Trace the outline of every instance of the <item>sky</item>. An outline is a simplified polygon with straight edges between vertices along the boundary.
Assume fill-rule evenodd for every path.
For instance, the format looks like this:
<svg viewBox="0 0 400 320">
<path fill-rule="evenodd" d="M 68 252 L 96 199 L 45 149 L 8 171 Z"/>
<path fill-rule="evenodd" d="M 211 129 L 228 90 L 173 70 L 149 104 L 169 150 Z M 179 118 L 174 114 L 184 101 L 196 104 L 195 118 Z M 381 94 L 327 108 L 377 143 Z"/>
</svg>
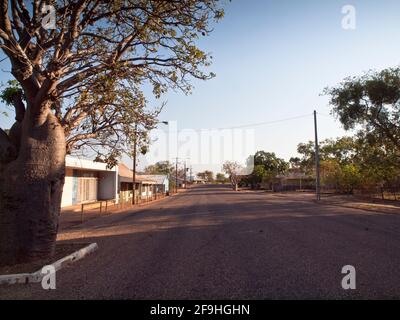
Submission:
<svg viewBox="0 0 400 320">
<path fill-rule="evenodd" d="M 213 63 L 209 70 L 216 73 L 217 77 L 209 81 L 193 81 L 195 88 L 192 94 L 187 96 L 179 92 L 171 92 L 162 98 L 167 104 L 160 116 L 160 120 L 167 121 L 177 126 L 178 132 L 183 129 L 201 129 L 245 127 L 252 137 L 244 152 L 253 153 L 258 150 L 270 151 L 287 160 L 296 154 L 296 144 L 314 139 L 312 111 L 317 109 L 320 140 L 346 135 L 339 122 L 329 115 L 328 97 L 320 95 L 324 88 L 335 85 L 348 76 L 362 75 L 365 71 L 397 66 L 400 61 L 400 0 L 362 0 L 356 1 L 316 0 L 234 0 L 225 4 L 225 17 L 215 26 L 212 35 L 199 39 L 198 46 L 213 55 Z M 356 19 L 355 29 L 344 29 L 341 22 L 346 15 L 341 10 L 347 5 L 355 7 Z M 196 171 L 210 167 L 217 172 L 223 159 L 217 163 L 198 162 L 197 156 L 191 156 L 190 162 Z M 10 75 L 2 70 L 9 68 L 6 60 L 0 63 L 0 81 L 4 82 Z M 174 151 L 174 156 L 186 158 L 187 144 L 183 151 Z M 152 157 L 141 160 L 141 166 L 162 158 Z M 0 119 L 0 126 L 7 127 L 12 119 Z M 157 144 L 164 143 L 160 138 L 154 145 L 153 149 L 161 148 Z M 267 123 L 288 118 L 296 119 L 273 123 Z M 265 121 L 265 125 L 251 126 Z M 166 160 L 171 160 L 171 152 Z M 176 130 L 159 127 L 163 130 Z M 202 153 L 213 152 L 208 149 Z"/>
</svg>

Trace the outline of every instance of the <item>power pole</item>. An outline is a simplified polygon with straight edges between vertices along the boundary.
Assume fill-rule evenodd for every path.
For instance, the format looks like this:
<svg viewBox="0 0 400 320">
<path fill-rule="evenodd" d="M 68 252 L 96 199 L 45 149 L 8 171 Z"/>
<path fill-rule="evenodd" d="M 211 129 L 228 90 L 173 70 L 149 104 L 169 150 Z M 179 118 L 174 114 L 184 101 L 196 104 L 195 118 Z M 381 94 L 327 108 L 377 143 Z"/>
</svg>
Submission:
<svg viewBox="0 0 400 320">
<path fill-rule="evenodd" d="M 178 192 L 178 156 L 176 159 L 176 183 L 175 190 L 177 194 Z"/>
<path fill-rule="evenodd" d="M 136 164 L 137 146 L 137 122 L 135 125 L 135 133 L 133 151 L 133 161 L 132 180 L 133 186 L 132 195 L 132 205 L 135 205 L 135 194 L 136 176 Z"/>
<path fill-rule="evenodd" d="M 319 149 L 318 135 L 317 118 L 317 113 L 318 112 L 314 111 L 314 120 L 315 140 L 315 160 L 316 180 L 316 200 L 319 201 L 321 200 L 320 189 L 320 168 Z"/>
<path fill-rule="evenodd" d="M 186 187 L 187 179 L 187 174 L 186 163 L 186 159 L 184 162 L 184 178 L 185 190 L 187 186 Z"/>
</svg>

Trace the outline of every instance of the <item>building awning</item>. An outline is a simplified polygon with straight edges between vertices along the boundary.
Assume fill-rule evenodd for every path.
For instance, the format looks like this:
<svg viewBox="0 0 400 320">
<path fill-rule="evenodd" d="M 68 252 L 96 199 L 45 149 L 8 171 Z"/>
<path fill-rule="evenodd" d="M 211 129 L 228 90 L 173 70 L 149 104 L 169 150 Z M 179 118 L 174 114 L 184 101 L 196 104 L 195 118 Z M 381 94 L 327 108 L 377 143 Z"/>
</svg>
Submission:
<svg viewBox="0 0 400 320">
<path fill-rule="evenodd" d="M 130 169 L 125 165 L 121 163 L 121 164 L 118 165 L 119 177 L 119 181 L 121 182 L 132 183 L 133 177 L 133 171 Z M 150 184 L 151 185 L 156 184 L 156 181 L 146 178 L 146 176 L 138 175 L 135 176 L 136 183 L 146 184 Z"/>
</svg>

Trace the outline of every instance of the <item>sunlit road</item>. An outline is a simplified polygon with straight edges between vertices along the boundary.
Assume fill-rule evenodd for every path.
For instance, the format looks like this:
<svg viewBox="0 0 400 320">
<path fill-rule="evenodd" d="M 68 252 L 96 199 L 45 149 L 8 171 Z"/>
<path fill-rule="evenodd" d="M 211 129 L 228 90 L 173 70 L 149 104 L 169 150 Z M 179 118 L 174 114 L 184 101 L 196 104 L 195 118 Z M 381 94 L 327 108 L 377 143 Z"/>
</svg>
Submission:
<svg viewBox="0 0 400 320">
<path fill-rule="evenodd" d="M 59 236 L 72 241 L 97 242 L 100 248 L 97 252 L 57 273 L 57 290 L 44 291 L 39 284 L 0 287 L 0 298 L 69 299 L 115 298 L 134 299 L 243 299 L 318 298 L 400 298 L 400 216 L 316 204 L 312 201 L 295 195 L 277 195 L 258 192 L 233 192 L 226 186 L 198 186 L 184 193 L 150 205 L 139 212 L 119 214 L 87 222 L 85 233 L 70 229 Z M 346 291 L 341 288 L 341 268 L 346 265 L 353 265 L 356 269 L 357 290 Z"/>
</svg>

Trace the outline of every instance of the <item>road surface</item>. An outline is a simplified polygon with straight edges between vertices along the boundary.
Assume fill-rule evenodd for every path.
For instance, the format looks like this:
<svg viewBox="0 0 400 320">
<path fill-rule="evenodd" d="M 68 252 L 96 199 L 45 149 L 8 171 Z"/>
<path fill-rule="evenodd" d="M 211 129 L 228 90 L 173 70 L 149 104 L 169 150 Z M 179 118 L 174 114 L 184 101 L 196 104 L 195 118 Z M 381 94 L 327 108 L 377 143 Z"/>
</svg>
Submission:
<svg viewBox="0 0 400 320">
<path fill-rule="evenodd" d="M 98 242 L 99 249 L 96 253 L 58 272 L 56 290 L 44 291 L 39 284 L 0 287 L 0 299 L 20 298 L 25 299 L 198 299 L 344 299 L 367 298 L 400 298 L 400 215 L 378 213 L 318 204 L 299 195 L 284 195 L 259 192 L 233 192 L 226 186 L 197 186 L 181 194 L 150 205 L 139 212 L 124 213 L 89 221 L 83 230 L 71 229 L 62 233 L 59 238 L 70 241 Z M 356 290 L 343 290 L 341 282 L 344 276 L 341 272 L 344 265 L 353 265 L 356 269 Z"/>
</svg>

